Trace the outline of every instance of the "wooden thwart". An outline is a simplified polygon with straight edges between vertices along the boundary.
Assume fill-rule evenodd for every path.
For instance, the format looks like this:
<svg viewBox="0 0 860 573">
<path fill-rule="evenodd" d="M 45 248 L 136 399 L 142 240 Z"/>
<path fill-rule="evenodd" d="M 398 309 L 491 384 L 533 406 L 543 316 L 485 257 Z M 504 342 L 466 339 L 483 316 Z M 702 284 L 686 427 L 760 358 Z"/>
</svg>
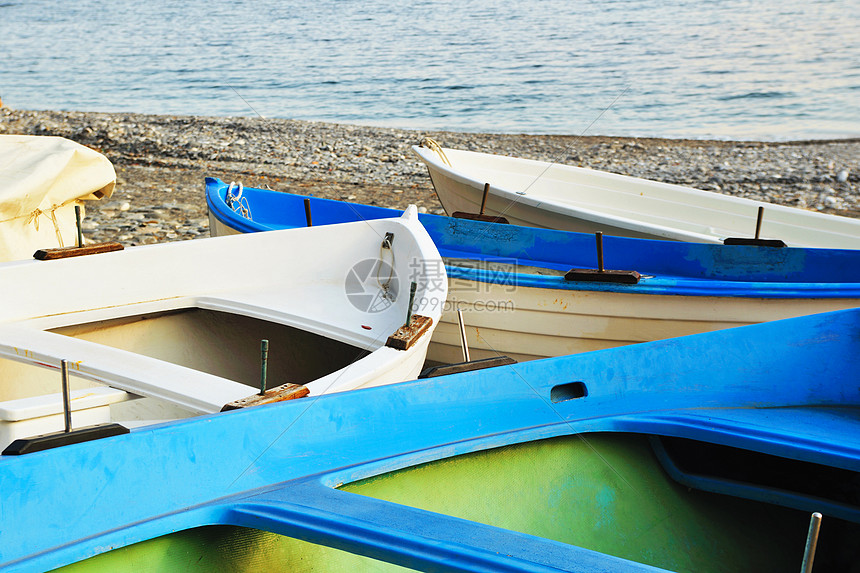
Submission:
<svg viewBox="0 0 860 573">
<path fill-rule="evenodd" d="M 306 386 L 297 384 L 287 383 L 266 391 L 263 395 L 256 394 L 228 403 L 222 407 L 222 412 L 283 401 L 301 398 L 306 396 L 311 392 Z"/>
<path fill-rule="evenodd" d="M 115 242 L 106 242 L 87 245 L 80 247 L 75 246 L 37 250 L 32 257 L 38 260 L 53 260 L 116 251 L 123 250 L 123 246 L 119 243 Z"/>
<path fill-rule="evenodd" d="M 432 318 L 420 315 L 412 315 L 410 323 L 401 327 L 387 339 L 386 346 L 399 350 L 406 350 L 412 346 L 430 327 L 433 323 Z"/>
</svg>

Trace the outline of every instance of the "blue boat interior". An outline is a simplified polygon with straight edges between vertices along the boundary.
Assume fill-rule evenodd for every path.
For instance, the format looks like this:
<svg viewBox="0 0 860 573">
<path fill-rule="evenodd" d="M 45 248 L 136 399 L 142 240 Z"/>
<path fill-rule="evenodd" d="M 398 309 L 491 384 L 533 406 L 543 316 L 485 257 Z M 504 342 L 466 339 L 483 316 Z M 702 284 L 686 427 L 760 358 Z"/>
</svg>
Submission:
<svg viewBox="0 0 860 573">
<path fill-rule="evenodd" d="M 20 457 L 0 456 L 0 485 L 7 494 L 3 499 L 1 563 L 11 571 L 53 568 L 176 531 L 215 525 L 235 525 L 273 532 L 414 568 L 470 571 L 654 571 L 652 567 L 572 545 L 335 489 L 345 484 L 461 455 L 566 436 L 647 435 L 668 476 L 687 487 L 806 512 L 821 511 L 827 520 L 819 552 L 832 571 L 860 562 L 860 548 L 855 544 L 860 527 L 860 309 L 809 316 L 570 356 L 541 360 L 221 414 L 133 431 L 129 434 Z M 34 500 L 63 507 L 61 512 L 31 512 Z M 68 539 L 70 520 L 79 539 Z M 164 483 L 183 483 L 182 489 L 164 488 Z"/>
<path fill-rule="evenodd" d="M 731 246 L 636 239 L 606 236 L 602 239 L 605 269 L 636 271 L 644 277 L 635 285 L 565 281 L 563 275 L 572 268 L 594 269 L 598 268 L 596 240 L 593 235 L 492 223 L 427 214 L 418 216 L 445 260 L 449 276 L 489 282 L 541 288 L 603 290 L 657 294 L 678 294 L 696 296 L 755 296 L 765 298 L 782 298 L 812 296 L 832 298 L 856 297 L 860 291 L 860 251 L 852 250 Z M 210 214 L 241 233 L 306 226 L 305 203 L 307 199 L 313 225 L 340 223 L 400 216 L 399 210 L 252 188 L 242 188 L 242 204 L 248 207 L 247 218 L 227 205 L 226 195 L 239 192 L 219 179 L 206 178 L 206 196 Z"/>
</svg>

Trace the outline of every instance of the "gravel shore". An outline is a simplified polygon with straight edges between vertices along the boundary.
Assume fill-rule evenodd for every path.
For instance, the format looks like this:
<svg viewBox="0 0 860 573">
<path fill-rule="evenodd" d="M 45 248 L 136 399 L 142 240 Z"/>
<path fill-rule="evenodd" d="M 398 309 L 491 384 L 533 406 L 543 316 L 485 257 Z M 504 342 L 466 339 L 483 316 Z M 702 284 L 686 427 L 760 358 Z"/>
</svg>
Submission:
<svg viewBox="0 0 860 573">
<path fill-rule="evenodd" d="M 416 131 L 266 118 L 170 116 L 112 113 L 25 111 L 0 108 L 0 134 L 58 135 L 97 149 L 114 163 L 119 181 L 111 199 L 88 206 L 84 232 L 89 241 L 117 241 L 131 245 L 209 236 L 207 214 L 203 190 L 203 177 L 212 176 L 250 186 L 404 209 L 410 202 L 431 213 L 443 213 L 424 166 L 409 149 L 426 135 L 449 147 L 558 162 L 684 185 L 717 192 L 852 217 L 860 217 L 860 139 L 769 143 L 584 136 L 511 135 Z"/>
</svg>

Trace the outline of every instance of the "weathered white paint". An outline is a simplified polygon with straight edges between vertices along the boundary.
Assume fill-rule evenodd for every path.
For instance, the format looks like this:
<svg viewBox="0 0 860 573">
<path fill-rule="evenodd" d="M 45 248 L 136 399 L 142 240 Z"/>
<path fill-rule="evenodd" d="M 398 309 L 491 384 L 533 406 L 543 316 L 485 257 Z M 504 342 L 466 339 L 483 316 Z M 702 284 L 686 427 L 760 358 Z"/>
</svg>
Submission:
<svg viewBox="0 0 860 573">
<path fill-rule="evenodd" d="M 472 360 L 506 354 L 519 361 L 578 353 L 803 315 L 855 307 L 857 299 L 768 299 L 737 297 L 650 295 L 613 292 L 547 289 L 474 282 L 459 278 L 449 282 L 448 300 L 441 323 L 434 333 L 427 359 L 438 362 L 458 362 L 462 360 L 458 322 L 456 310 L 462 309 Z"/>
</svg>

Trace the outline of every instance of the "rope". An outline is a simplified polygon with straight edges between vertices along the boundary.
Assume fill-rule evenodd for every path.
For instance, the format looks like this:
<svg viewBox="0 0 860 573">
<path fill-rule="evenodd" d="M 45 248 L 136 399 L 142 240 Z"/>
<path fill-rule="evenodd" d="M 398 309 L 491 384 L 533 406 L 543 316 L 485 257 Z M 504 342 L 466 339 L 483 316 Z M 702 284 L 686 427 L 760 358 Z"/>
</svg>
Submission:
<svg viewBox="0 0 860 573">
<path fill-rule="evenodd" d="M 425 147 L 433 151 L 439 155 L 442 161 L 451 168 L 452 165 L 446 156 L 442 147 L 434 140 L 428 137 L 423 137 L 419 144 L 420 147 Z"/>
<path fill-rule="evenodd" d="M 379 259 L 376 272 L 376 276 L 377 282 L 382 291 L 382 297 L 394 303 L 395 297 L 389 291 L 394 273 L 394 267 L 395 261 L 393 248 L 391 246 L 390 242 L 383 240 L 380 249 Z M 383 282 L 380 275 L 383 265 L 386 264 L 384 254 L 387 249 L 391 255 L 391 262 L 389 266 L 389 277 Z"/>
<path fill-rule="evenodd" d="M 236 213 L 249 220 L 253 220 L 251 214 L 250 206 L 247 200 L 247 197 L 243 197 L 243 191 L 244 191 L 242 183 L 231 182 L 225 196 L 225 202 L 228 207 Z M 238 186 L 238 194 L 233 195 L 232 190 Z"/>
<path fill-rule="evenodd" d="M 38 208 L 37 208 L 27 216 L 25 224 L 33 223 L 33 224 L 37 233 L 39 230 L 39 215 L 49 216 L 53 224 L 59 247 L 64 247 L 60 227 L 56 215 L 56 209 L 62 206 L 54 205 L 49 211 L 44 211 Z"/>
</svg>

